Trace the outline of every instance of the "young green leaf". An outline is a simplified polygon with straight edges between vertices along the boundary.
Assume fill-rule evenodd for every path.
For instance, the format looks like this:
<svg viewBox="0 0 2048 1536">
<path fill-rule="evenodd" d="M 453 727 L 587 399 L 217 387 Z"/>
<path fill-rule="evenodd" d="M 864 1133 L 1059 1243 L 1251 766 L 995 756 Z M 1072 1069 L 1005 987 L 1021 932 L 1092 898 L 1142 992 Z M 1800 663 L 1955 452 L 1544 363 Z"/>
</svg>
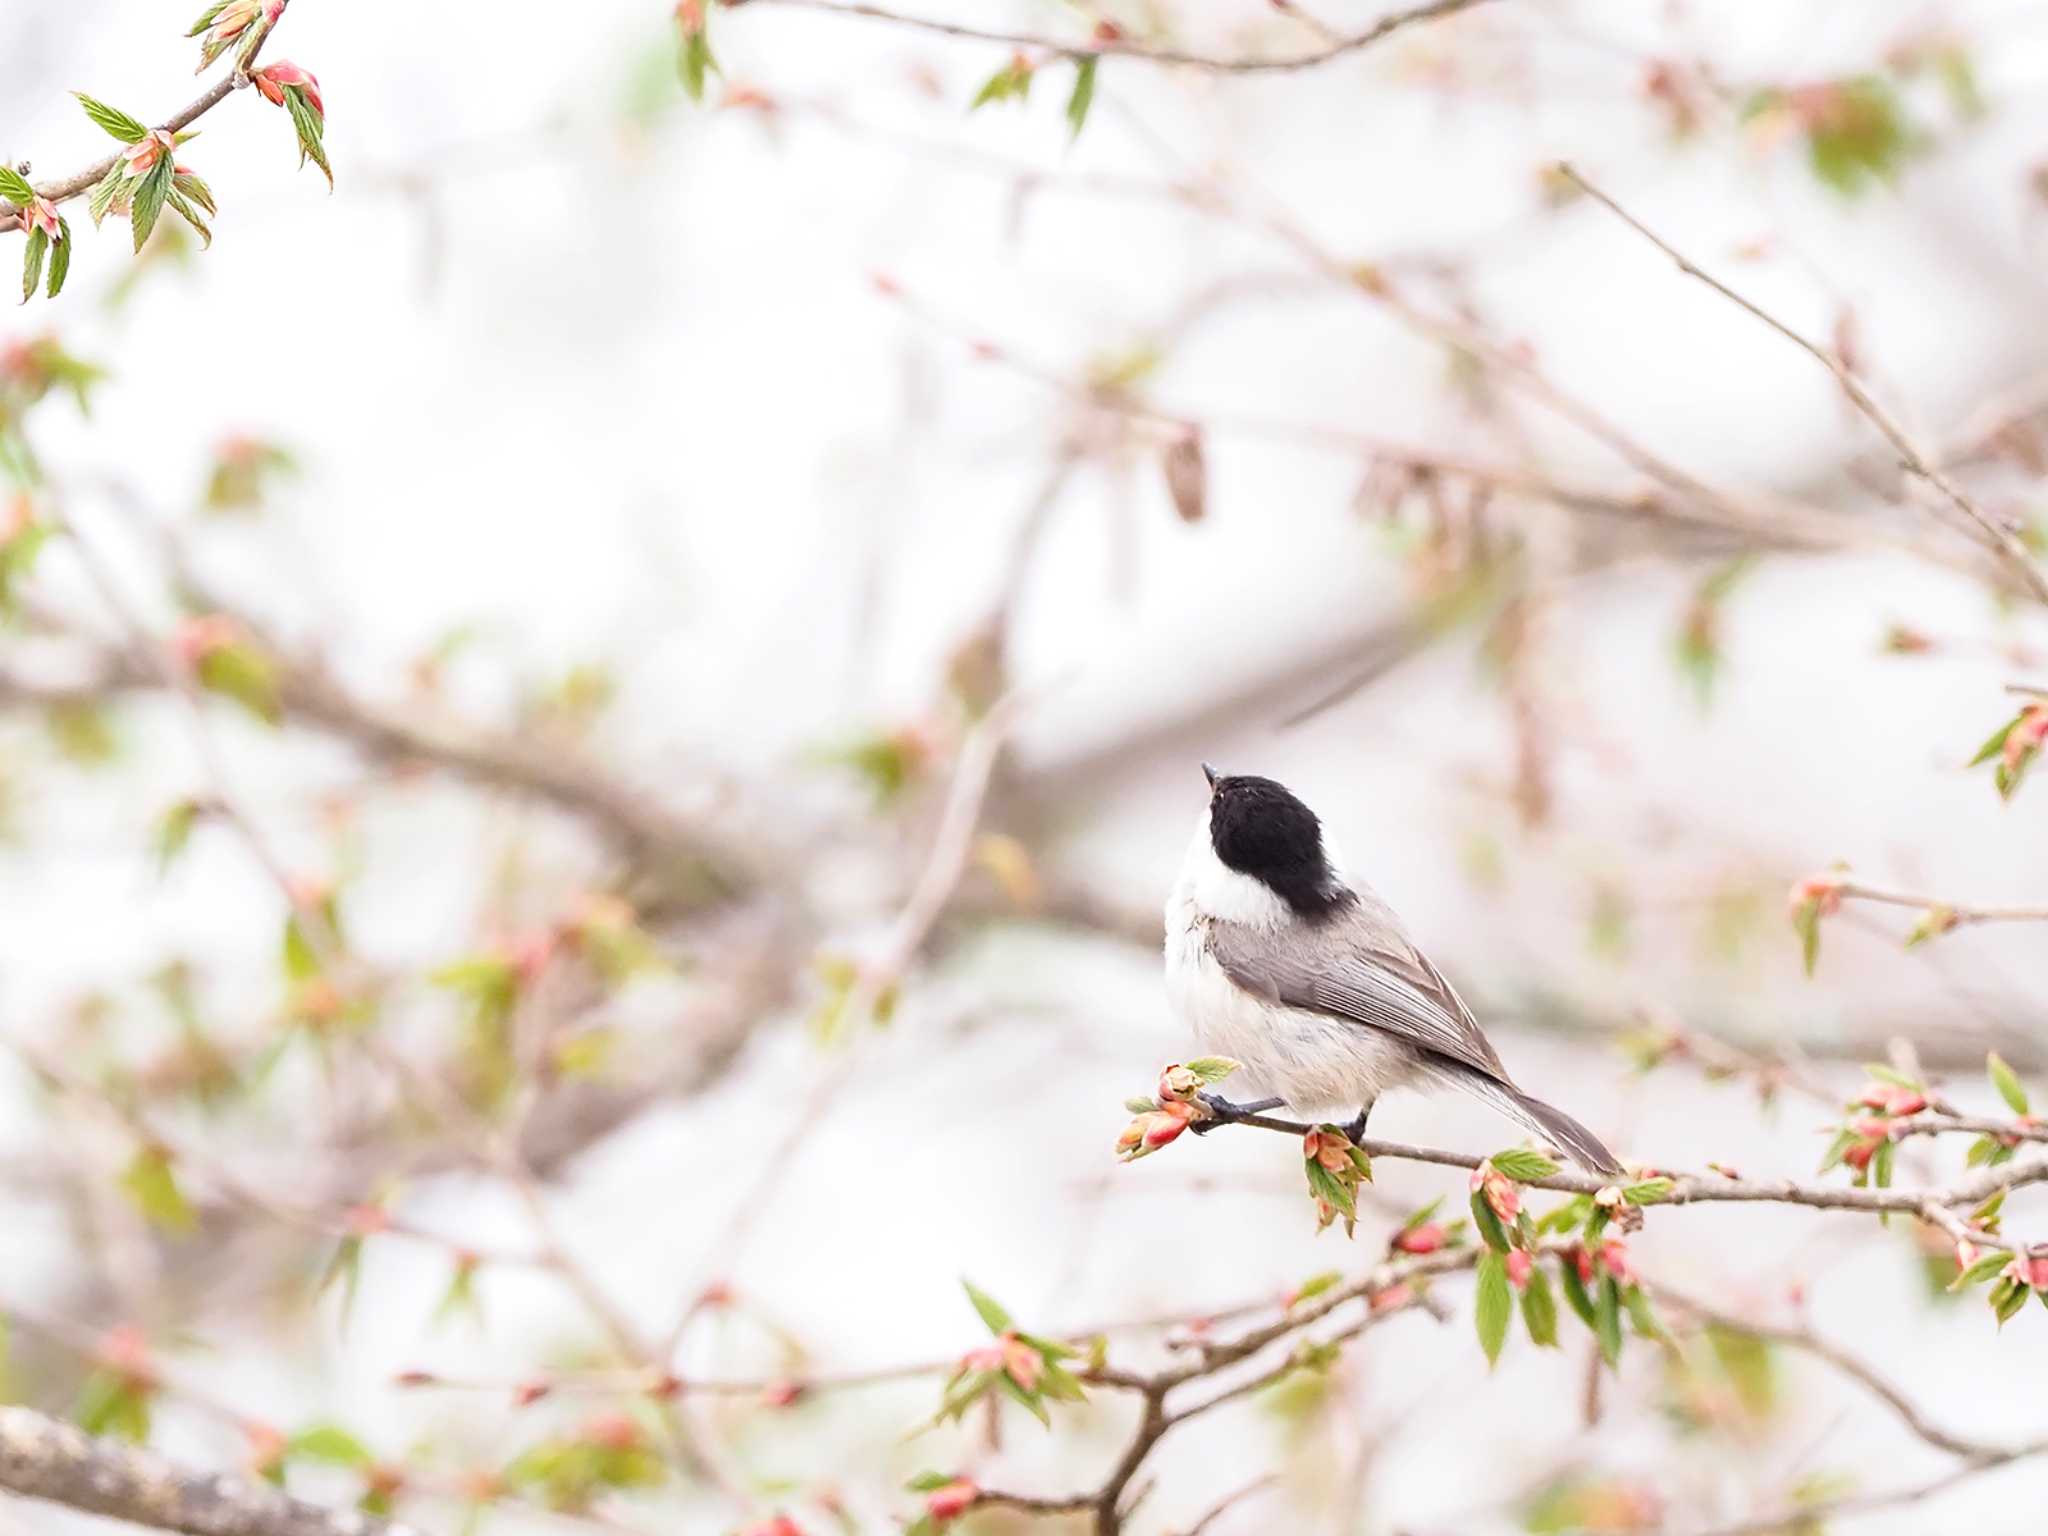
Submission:
<svg viewBox="0 0 2048 1536">
<path fill-rule="evenodd" d="M 1526 1329 L 1532 1342 L 1541 1347 L 1558 1347 L 1556 1303 L 1547 1274 L 1541 1265 L 1533 1265 L 1521 1296 L 1521 1309 Z"/>
<path fill-rule="evenodd" d="M 25 207 L 35 194 L 32 185 L 11 165 L 0 162 L 0 195 L 18 208 Z"/>
<path fill-rule="evenodd" d="M 121 1187 L 149 1222 L 163 1230 L 180 1235 L 189 1233 L 196 1228 L 196 1218 L 179 1185 L 168 1153 L 162 1147 L 146 1146 L 137 1151 L 121 1178 Z"/>
<path fill-rule="evenodd" d="M 1504 1344 L 1513 1309 L 1511 1293 L 1503 1259 L 1495 1252 L 1488 1250 L 1480 1254 L 1476 1272 L 1475 1307 L 1475 1327 L 1490 1367 L 1496 1362 Z"/>
<path fill-rule="evenodd" d="M 133 143 L 145 137 L 149 130 L 142 122 L 83 93 L 74 92 L 89 118 L 111 136 L 124 143 Z"/>
<path fill-rule="evenodd" d="M 1660 1176 L 1625 1186 L 1622 1191 L 1624 1200 L 1633 1205 L 1645 1206 L 1664 1202 L 1669 1199 L 1674 1188 L 1674 1180 Z"/>
<path fill-rule="evenodd" d="M 1559 1165 L 1540 1153 L 1524 1148 L 1512 1148 L 1494 1155 L 1490 1160 L 1494 1167 L 1509 1178 L 1522 1182 L 1550 1177 L 1559 1171 Z"/>
<path fill-rule="evenodd" d="M 1981 1283 L 1999 1273 L 2011 1264 L 2011 1256 L 2002 1249 L 1984 1253 L 1969 1266 L 1960 1272 L 1947 1288 L 1951 1292 L 1956 1292 Z"/>
<path fill-rule="evenodd" d="M 59 235 L 51 251 L 46 288 L 46 297 L 54 299 L 60 292 L 67 278 L 73 249 L 73 242 L 67 219 L 59 218 Z"/>
<path fill-rule="evenodd" d="M 329 1465 L 345 1467 L 366 1467 L 374 1463 L 374 1456 L 356 1437 L 338 1426 L 324 1424 L 312 1426 L 294 1435 L 287 1443 L 288 1456 Z"/>
<path fill-rule="evenodd" d="M 1617 1368 L 1623 1342 L 1620 1319 L 1621 1299 L 1617 1283 L 1611 1275 L 1601 1276 L 1594 1298 L 1594 1329 L 1603 1357 L 1611 1368 Z"/>
<path fill-rule="evenodd" d="M 1999 1054 L 1993 1052 L 1987 1058 L 1987 1067 L 1990 1079 L 2004 1101 L 2015 1115 L 2026 1116 L 2029 1112 L 2029 1099 L 2017 1076 Z"/>
<path fill-rule="evenodd" d="M 1070 127 L 1070 136 L 1077 139 L 1085 124 L 1095 93 L 1098 56 L 1091 53 L 1076 59 L 1076 74 L 1066 107 L 1066 117 Z"/>
<path fill-rule="evenodd" d="M 1572 1259 L 1568 1256 L 1560 1268 L 1560 1283 L 1567 1302 L 1588 1328 L 1597 1333 L 1599 1327 L 1596 1307 Z"/>
<path fill-rule="evenodd" d="M 133 191 L 131 206 L 131 226 L 134 250 L 139 253 L 152 231 L 171 188 L 175 172 L 172 158 L 168 153 L 160 155 L 148 173 L 141 178 Z"/>
<path fill-rule="evenodd" d="M 1511 1246 L 1507 1233 L 1496 1215 L 1479 1192 L 1474 1192 L 1469 1199 L 1475 1224 L 1485 1245 L 1494 1252 L 1504 1254 Z"/>
<path fill-rule="evenodd" d="M 1012 1318 L 1000 1304 L 963 1277 L 962 1285 L 975 1310 L 993 1335 L 1000 1335 L 1015 1328 Z"/>
<path fill-rule="evenodd" d="M 30 231 L 25 248 L 22 302 L 26 303 L 33 295 L 41 278 L 43 265 L 48 246 L 48 239 L 44 230 L 39 227 Z"/>
</svg>

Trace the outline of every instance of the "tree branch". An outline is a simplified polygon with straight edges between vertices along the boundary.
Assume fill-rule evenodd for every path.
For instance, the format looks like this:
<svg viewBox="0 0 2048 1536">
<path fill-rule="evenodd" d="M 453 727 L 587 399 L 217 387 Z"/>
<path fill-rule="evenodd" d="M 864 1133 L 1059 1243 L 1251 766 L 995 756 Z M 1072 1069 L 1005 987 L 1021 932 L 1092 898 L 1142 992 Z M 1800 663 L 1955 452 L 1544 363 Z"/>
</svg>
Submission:
<svg viewBox="0 0 2048 1536">
<path fill-rule="evenodd" d="M 1987 513 L 1924 456 L 1890 414 L 1879 405 L 1841 358 L 1781 321 L 1692 262 L 1567 163 L 1559 162 L 1556 170 L 1672 260 L 1683 274 L 1697 279 L 1800 348 L 1828 370 L 1852 404 L 1876 427 L 1898 454 L 1902 468 L 1937 491 L 1956 510 L 1976 525 L 2034 598 L 2048 604 L 2048 582 L 2011 526 Z"/>
<path fill-rule="evenodd" d="M 1361 31 L 1337 36 L 1322 47 L 1304 53 L 1276 58 L 1222 56 L 1157 46 L 1122 36 L 1095 36 L 1074 43 L 1039 34 L 988 28 L 898 12 L 860 0 L 751 0 L 755 3 L 779 5 L 877 21 L 952 38 L 1043 51 L 1057 56 L 1076 59 L 1094 55 L 1124 57 L 1154 64 L 1184 66 L 1224 74 L 1278 73 L 1308 69 L 1373 46 L 1409 26 L 1445 18 L 1473 9 L 1488 0 L 1433 0 L 1391 13 Z"/>
<path fill-rule="evenodd" d="M 218 1473 L 202 1473 L 181 1468 L 145 1450 L 88 1435 L 69 1424 L 22 1407 L 0 1407 L 0 1489 L 78 1510 L 190 1536 L 419 1536 L 416 1528 L 351 1510 L 333 1511 L 300 1501 L 273 1487 Z"/>
</svg>

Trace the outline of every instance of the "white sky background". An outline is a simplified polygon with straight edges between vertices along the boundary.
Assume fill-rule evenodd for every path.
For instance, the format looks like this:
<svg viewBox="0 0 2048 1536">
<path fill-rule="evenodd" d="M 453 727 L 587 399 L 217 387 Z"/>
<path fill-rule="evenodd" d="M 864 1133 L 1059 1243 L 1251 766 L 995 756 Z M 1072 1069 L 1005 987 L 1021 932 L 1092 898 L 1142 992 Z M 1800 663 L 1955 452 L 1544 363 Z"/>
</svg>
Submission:
<svg viewBox="0 0 2048 1536">
<path fill-rule="evenodd" d="M 875 296 L 869 274 L 886 270 L 930 310 L 1066 374 L 1139 339 L 1213 281 L 1299 268 L 1275 242 L 1172 205 L 1061 189 L 1083 174 L 1171 177 L 1158 148 L 1261 188 L 1347 257 L 1463 257 L 1489 325 L 1662 454 L 1715 481 L 1839 495 L 1830 470 L 1873 441 L 1814 366 L 1590 207 L 1541 208 L 1538 167 L 1568 156 L 1668 238 L 1811 335 L 1851 303 L 1885 400 L 1935 441 L 1988 395 L 2041 373 L 2048 218 L 2025 176 L 2048 152 L 2048 12 L 2025 5 L 1728 4 L 1640 8 L 1500 2 L 1453 27 L 1311 74 L 1224 83 L 1108 60 L 1089 130 L 1069 149 L 1052 71 L 1027 108 L 960 112 L 1001 51 L 765 5 L 713 19 L 727 73 L 781 96 L 825 98 L 871 132 L 689 109 L 672 97 L 664 5 L 341 5 L 300 0 L 275 49 L 319 72 L 340 191 L 297 173 L 286 119 L 252 98 L 221 108 L 186 155 L 221 198 L 214 250 L 108 319 L 89 300 L 123 263 L 124 235 L 84 231 L 71 296 L 0 318 L 0 342 L 50 325 L 117 370 L 88 428 L 49 408 L 43 437 L 60 480 L 118 472 L 168 513 L 190 497 L 225 430 L 286 440 L 310 469 L 269 524 L 206 534 L 210 562 L 370 692 L 456 623 L 485 633 L 463 685 L 479 712 L 503 706 L 515 681 L 606 658 L 626 683 L 605 742 L 657 790 L 708 767 L 793 797 L 799 822 L 846 807 L 799 764 L 804 749 L 924 707 L 949 646 L 982 611 L 1068 406 Z M 1205 755 L 1294 782 L 1461 983 L 1504 1005 L 1551 993 L 1611 1016 L 1643 1004 L 1767 1035 L 2028 1024 L 2048 974 L 2035 933 L 1963 933 L 1916 955 L 1839 923 L 1809 984 L 1773 908 L 1739 966 L 1703 955 L 1699 899 L 1731 873 L 1779 881 L 1843 857 L 1865 878 L 1982 902 L 2043 899 L 2040 787 L 2008 808 L 1962 762 L 2005 710 L 1998 643 L 2028 637 L 1957 577 L 1879 558 L 1765 564 L 1731 600 L 1724 685 L 1703 715 L 1669 657 L 1690 575 L 1640 566 L 1574 591 L 1552 669 L 1566 713 L 1557 826 L 1523 841 L 1497 793 L 1508 763 L 1504 713 L 1460 642 L 1297 732 L 1255 718 Z M 877 1043 L 732 1275 L 848 1366 L 948 1353 L 973 1339 L 953 1278 L 965 1270 L 1050 1327 L 1235 1299 L 1368 1254 L 1307 1240 L 1301 1200 L 1261 1195 L 1294 1160 L 1246 1135 L 1120 1171 L 1100 1204 L 1074 1192 L 1103 1173 L 1121 1099 L 1180 1048 L 1149 963 L 1115 952 L 1008 947 L 936 979 L 892 1038 Z M 1208 521 L 1175 523 L 1153 466 L 1081 474 L 1034 572 L 1017 639 L 1025 678 L 1066 680 L 1025 726 L 1025 756 L 1052 762 L 1392 611 L 1404 588 L 1384 536 L 1348 510 L 1359 466 L 1337 456 L 1216 437 Z M 267 989 L 273 896 L 222 846 L 157 887 L 138 853 L 155 812 L 191 784 L 178 738 L 140 722 L 146 760 L 110 782 L 30 778 L 23 841 L 0 859 L 0 1021 L 22 1030 L 78 988 L 138 974 L 176 948 L 247 962 L 251 1000 Z M 1901 1239 L 1846 1248 L 1824 1218 L 1703 1215 L 1652 1224 L 1645 1265 L 1763 1305 L 1810 1272 L 1818 1314 L 1968 1429 L 2038 1434 L 2042 1319 L 1922 1313 Z M 1853 204 L 1817 185 L 1796 148 L 1761 157 L 1724 121 L 1673 151 L 1636 92 L 1647 49 L 1680 47 L 1741 82 L 1851 73 L 1936 20 L 1969 39 L 1991 115 Z M 1442 356 L 1342 296 L 1283 290 L 1205 319 L 1148 386 L 1176 411 L 1312 419 L 1482 457 L 1500 446 L 1445 389 Z M 1362 1365 L 1365 1422 L 1425 1405 L 1380 1468 L 1364 1530 L 1468 1531 L 1573 1435 L 1579 1361 L 1521 1350 L 1488 1382 L 1466 1329 L 1407 1320 Z M 580 1164 L 566 1206 L 625 1302 L 654 1319 L 708 1272 L 736 1160 L 811 1067 L 779 1036 L 711 1096 L 631 1128 Z M 16 1 L 0 13 L 0 150 L 55 175 L 104 151 L 65 87 L 150 115 L 187 96 L 190 53 L 160 4 Z M 438 1276 L 391 1259 L 344 1344 L 282 1357 L 226 1332 L 199 1370 L 278 1417 L 386 1415 L 391 1448 L 458 1405 L 391 1401 L 388 1372 L 493 1347 L 421 1334 Z M 1805 1173 L 1821 1145 L 1795 1105 L 1761 1146 L 1743 1100 L 1518 1034 L 1503 1047 L 1521 1077 L 1651 1160 Z M 476 823 L 421 795 L 373 820 L 384 853 L 364 941 L 431 958 L 466 942 Z M 1130 901 L 1163 894 L 1200 796 L 1192 760 L 1074 807 L 1078 857 Z M 1939 1468 L 1875 1410 L 1814 1375 L 1813 1402 L 1762 1463 L 1860 1469 L 1876 1488 Z M 1170 1441 L 1149 1531 L 1263 1466 L 1266 1429 L 1239 1420 Z M 330 753 L 279 758 L 230 725 L 244 786 L 287 825 L 294 782 L 338 773 Z M 1939 1505 L 1943 1520 L 1986 1533 L 2048 1493 L 2040 1471 L 1983 1479 Z M 1462 1147 L 1502 1138 L 1482 1111 L 1390 1101 L 1375 1128 Z M 1020 1426 L 1001 1483 L 1055 1489 L 1089 1476 L 1108 1441 L 1063 1464 Z M 1586 914 L 1600 880 L 1632 890 L 1634 947 L 1624 964 L 1591 953 Z M 1258 4 L 1205 0 L 1216 47 L 1303 41 Z M 1595 445 L 1522 412 L 1549 466 L 1627 484 Z M 510 1285 L 486 1293 L 510 1339 L 564 1326 L 548 1297 Z M 462 1191 L 425 1191 L 422 1212 L 517 1238 L 518 1218 Z M 10 1243 L 7 1285 L 56 1283 L 69 1268 L 53 1237 Z M 876 1509 L 873 1431 L 849 1427 L 844 1477 Z M 1650 1473 L 1655 1439 L 1617 1428 L 1589 1456 Z M 1503 840 L 1506 881 L 1476 889 L 1462 856 L 1475 834 Z M 955 148 L 1038 168 L 1047 184 L 1027 202 Z M 1925 659 L 1877 653 L 1894 619 L 1955 642 Z M 1242 1170 L 1249 1191 L 1187 1192 L 1195 1168 Z M 1389 1167 L 1386 1185 L 1419 1201 L 1450 1184 Z M 973 8 L 975 16 L 1053 26 L 1052 6 Z M 38 1118 L 0 1139 L 33 1160 Z M 1910 1509 L 1859 1529 L 1926 1531 Z M 7 1510 L 16 1528 L 59 1528 L 44 1511 Z"/>
</svg>

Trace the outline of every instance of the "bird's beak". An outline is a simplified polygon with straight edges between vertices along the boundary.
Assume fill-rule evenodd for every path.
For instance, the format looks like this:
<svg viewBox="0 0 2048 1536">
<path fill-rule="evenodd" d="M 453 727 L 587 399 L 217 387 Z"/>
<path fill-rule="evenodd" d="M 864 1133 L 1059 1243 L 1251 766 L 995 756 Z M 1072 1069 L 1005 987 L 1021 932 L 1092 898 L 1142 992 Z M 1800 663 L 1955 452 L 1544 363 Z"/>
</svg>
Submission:
<svg viewBox="0 0 2048 1536">
<path fill-rule="evenodd" d="M 1221 776 L 1217 770 L 1209 763 L 1203 761 L 1201 768 L 1208 783 L 1212 790 L 1216 787 Z"/>
</svg>

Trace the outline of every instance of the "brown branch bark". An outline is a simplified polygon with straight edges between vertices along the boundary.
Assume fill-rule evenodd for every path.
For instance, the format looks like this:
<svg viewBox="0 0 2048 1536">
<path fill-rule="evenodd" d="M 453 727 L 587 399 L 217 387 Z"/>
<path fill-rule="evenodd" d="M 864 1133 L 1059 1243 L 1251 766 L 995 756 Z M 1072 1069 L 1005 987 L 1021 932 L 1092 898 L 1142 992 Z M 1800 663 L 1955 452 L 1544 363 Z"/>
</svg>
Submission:
<svg viewBox="0 0 2048 1536">
<path fill-rule="evenodd" d="M 1702 282 L 1811 356 L 1828 370 L 1851 403 L 1881 433 L 1897 454 L 1904 471 L 1930 487 L 1979 529 L 2012 573 L 2035 599 L 2048 604 L 2048 579 L 2034 562 L 2013 528 L 1985 511 L 1924 455 L 1890 414 L 1879 405 L 1844 361 L 1693 263 L 1569 164 L 1560 162 L 1556 169 L 1673 261 L 1682 273 Z"/>
<path fill-rule="evenodd" d="M 1360 31 L 1336 36 L 1319 49 L 1277 58 L 1222 56 L 1148 44 L 1125 36 L 1064 41 L 1041 34 L 990 28 L 901 13 L 861 0 L 750 0 L 760 4 L 774 4 L 885 23 L 957 39 L 998 44 L 1071 58 L 1099 55 L 1129 58 L 1153 64 L 1185 66 L 1221 74 L 1279 73 L 1309 69 L 1372 46 L 1412 25 L 1447 18 L 1485 4 L 1488 0 L 1433 0 L 1392 13 Z"/>
<path fill-rule="evenodd" d="M 89 1436 L 70 1424 L 21 1407 L 0 1407 L 0 1488 L 20 1496 L 187 1536 L 420 1536 L 416 1528 L 353 1510 L 334 1511 L 304 1502 L 266 1484 L 181 1467 L 143 1449 Z"/>
</svg>

